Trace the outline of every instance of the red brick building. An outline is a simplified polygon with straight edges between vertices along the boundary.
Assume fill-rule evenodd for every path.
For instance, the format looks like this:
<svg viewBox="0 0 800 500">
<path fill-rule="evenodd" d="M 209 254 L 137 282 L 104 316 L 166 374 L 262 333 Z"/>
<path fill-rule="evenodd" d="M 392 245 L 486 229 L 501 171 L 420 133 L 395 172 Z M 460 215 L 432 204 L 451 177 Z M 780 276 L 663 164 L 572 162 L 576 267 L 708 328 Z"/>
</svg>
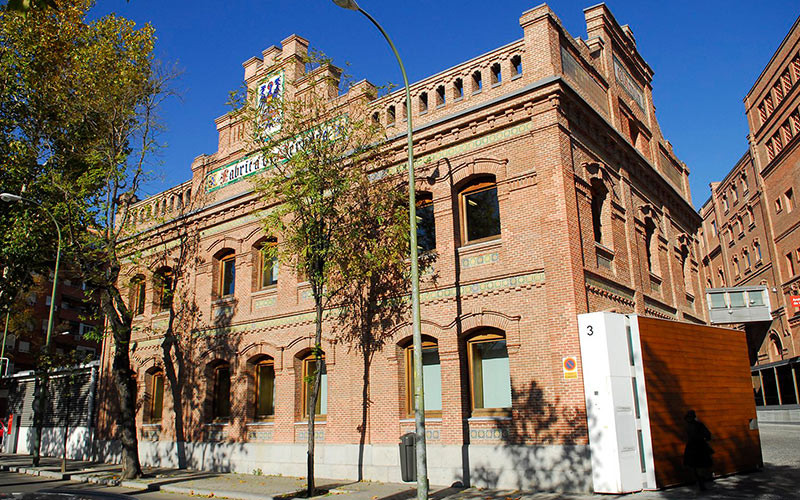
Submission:
<svg viewBox="0 0 800 500">
<path fill-rule="evenodd" d="M 608 309 L 704 324 L 697 230 L 701 221 L 691 204 L 687 170 L 662 134 L 655 115 L 651 84 L 653 71 L 638 52 L 631 28 L 619 24 L 604 4 L 586 9 L 587 38 L 572 37 L 546 4 L 521 14 L 522 38 L 411 85 L 417 176 L 431 180 L 425 186 L 435 222 L 436 283 L 424 280 L 421 294 L 423 329 L 426 340 L 427 431 L 431 482 L 534 488 L 590 489 L 586 412 L 581 379 L 565 379 L 561 367 L 564 356 L 579 356 L 577 314 Z M 216 120 L 219 139 L 216 153 L 195 158 L 190 181 L 134 205 L 143 263 L 126 268 L 137 330 L 131 347 L 140 389 L 140 448 L 144 463 L 175 464 L 177 453 L 173 397 L 165 377 L 163 335 L 166 321 L 158 279 L 171 271 L 157 255 L 176 251 L 180 230 L 196 235 L 198 259 L 176 293 L 190 301 L 192 326 L 183 333 L 190 374 L 183 393 L 186 462 L 197 468 L 304 475 L 306 431 L 303 378 L 314 332 L 309 284 L 288 272 L 259 262 L 264 235 L 255 211 L 262 205 L 247 178 L 259 170 L 246 159 L 244 124 L 226 115 Z M 338 341 L 332 324 L 324 327 L 325 372 L 318 437 L 317 474 L 328 477 L 399 480 L 398 437 L 413 429 L 407 384 L 410 326 L 404 322 L 391 328 L 392 341 L 372 360 L 367 425 L 362 427 L 362 360 Z M 301 60 L 309 42 L 294 35 L 244 62 L 245 80 L 250 87 L 281 78 L 287 96 L 327 67 L 307 74 Z M 397 149 L 397 164 L 404 161 L 404 91 L 395 91 L 370 103 Z M 100 449 L 113 450 L 112 401 L 101 403 Z M 491 210 L 476 214 L 492 222 L 473 232 L 469 203 L 476 195 Z M 363 92 L 372 85 L 361 81 L 349 93 Z"/>
<path fill-rule="evenodd" d="M 743 157 L 721 182 L 712 184 L 712 195 L 699 211 L 704 222 L 701 233 L 704 244 L 703 269 L 707 287 L 767 285 L 773 321 L 747 324 L 747 330 L 757 405 L 763 407 L 759 419 L 788 418 L 787 412 L 762 411 L 797 408 L 799 382 L 797 361 L 800 354 L 800 305 L 792 305 L 792 296 L 800 297 L 800 216 L 796 195 L 800 189 L 800 83 L 800 20 L 798 18 L 744 99 L 749 128 L 749 148 Z"/>
</svg>

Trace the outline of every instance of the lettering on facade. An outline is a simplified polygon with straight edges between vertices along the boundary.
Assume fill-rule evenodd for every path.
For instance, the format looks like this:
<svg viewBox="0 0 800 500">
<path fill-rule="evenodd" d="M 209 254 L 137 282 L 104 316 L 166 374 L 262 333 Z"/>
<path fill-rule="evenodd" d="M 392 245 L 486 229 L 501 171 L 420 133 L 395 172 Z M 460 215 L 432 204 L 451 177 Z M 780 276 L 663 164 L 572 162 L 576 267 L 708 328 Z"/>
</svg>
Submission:
<svg viewBox="0 0 800 500">
<path fill-rule="evenodd" d="M 645 112 L 645 105 L 643 89 L 638 85 L 630 74 L 615 56 L 613 59 L 615 77 L 617 82 L 623 89 L 637 104 L 642 111 Z"/>
<path fill-rule="evenodd" d="M 608 112 L 608 103 L 606 91 L 603 87 L 562 45 L 561 50 L 562 66 L 564 74 L 567 78 L 575 84 L 578 89 L 579 93 L 583 93 L 591 102 L 599 107 L 607 116 Z"/>
</svg>

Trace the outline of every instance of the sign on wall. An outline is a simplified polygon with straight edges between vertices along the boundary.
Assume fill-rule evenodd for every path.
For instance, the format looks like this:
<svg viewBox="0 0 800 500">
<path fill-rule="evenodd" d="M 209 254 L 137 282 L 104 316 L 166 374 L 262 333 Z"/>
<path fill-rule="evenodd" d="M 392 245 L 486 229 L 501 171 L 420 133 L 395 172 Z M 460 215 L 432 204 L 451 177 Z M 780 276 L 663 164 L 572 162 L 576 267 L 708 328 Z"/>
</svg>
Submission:
<svg viewBox="0 0 800 500">
<path fill-rule="evenodd" d="M 792 295 L 790 296 L 791 304 L 794 307 L 799 307 L 800 309 L 800 295 Z"/>
<path fill-rule="evenodd" d="M 564 377 L 566 379 L 578 379 L 577 366 L 577 360 L 575 356 L 569 356 L 563 358 L 562 362 Z"/>
<path fill-rule="evenodd" d="M 643 112 L 645 111 L 645 102 L 643 89 L 638 85 L 627 70 L 615 56 L 613 59 L 614 71 L 615 77 L 617 82 L 636 103 Z"/>
</svg>

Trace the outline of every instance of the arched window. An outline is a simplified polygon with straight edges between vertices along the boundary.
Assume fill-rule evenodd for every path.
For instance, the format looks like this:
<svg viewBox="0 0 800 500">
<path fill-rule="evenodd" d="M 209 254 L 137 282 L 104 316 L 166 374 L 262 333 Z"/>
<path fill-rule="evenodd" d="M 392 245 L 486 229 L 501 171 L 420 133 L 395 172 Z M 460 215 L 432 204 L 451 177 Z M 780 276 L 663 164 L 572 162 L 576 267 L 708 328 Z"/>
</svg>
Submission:
<svg viewBox="0 0 800 500">
<path fill-rule="evenodd" d="M 422 92 L 419 97 L 419 113 L 422 114 L 427 113 L 428 109 L 428 93 L 426 92 Z"/>
<path fill-rule="evenodd" d="M 442 408 L 442 384 L 438 345 L 434 339 L 424 338 L 422 348 L 422 360 L 424 403 L 426 417 L 431 418 L 440 417 Z M 406 403 L 405 407 L 407 416 L 412 417 L 415 411 L 414 394 L 414 362 L 413 358 L 414 350 L 413 342 L 404 348 L 405 359 Z"/>
<path fill-rule="evenodd" d="M 756 261 L 756 262 L 760 262 L 762 259 L 762 255 L 760 246 L 760 242 L 756 239 L 753 243 L 753 248 L 755 253 Z"/>
<path fill-rule="evenodd" d="M 453 84 L 453 99 L 456 101 L 463 99 L 464 95 L 463 85 L 463 81 L 461 78 L 457 78 Z"/>
<path fill-rule="evenodd" d="M 591 207 L 594 241 L 604 245 L 604 227 L 605 219 L 607 214 L 604 210 L 607 198 L 608 190 L 600 179 L 592 179 L 591 188 Z"/>
<path fill-rule="evenodd" d="M 211 396 L 211 419 L 214 421 L 225 421 L 229 420 L 231 407 L 230 400 L 231 376 L 230 365 L 226 362 L 218 362 L 212 369 L 213 386 Z"/>
<path fill-rule="evenodd" d="M 501 226 L 497 187 L 494 176 L 478 179 L 465 186 L 459 193 L 460 216 L 462 240 L 462 244 L 469 244 L 499 238 L 501 233 Z"/>
<path fill-rule="evenodd" d="M 727 194 L 723 194 L 722 197 L 722 208 L 727 212 L 730 207 L 728 204 L 728 196 Z"/>
<path fill-rule="evenodd" d="M 751 266 L 751 260 L 749 251 L 746 249 L 743 250 L 743 255 L 744 259 L 745 269 L 749 269 Z"/>
<path fill-rule="evenodd" d="M 310 405 L 312 399 L 314 378 L 316 371 L 316 360 L 313 353 L 310 353 L 302 359 L 302 368 L 301 413 L 303 418 L 308 418 Z M 321 419 L 325 419 L 327 414 L 328 390 L 328 381 L 327 370 L 323 353 L 322 358 L 321 382 L 319 393 L 315 409 L 315 415 Z"/>
<path fill-rule="evenodd" d="M 276 254 L 277 246 L 277 242 L 273 237 L 262 242 L 257 245 L 258 275 L 258 289 L 266 289 L 277 285 L 278 279 L 279 262 Z"/>
<path fill-rule="evenodd" d="M 226 249 L 217 254 L 216 258 L 218 262 L 218 287 L 217 292 L 220 297 L 230 297 L 234 295 L 235 289 L 236 268 L 235 253 L 232 249 Z"/>
<path fill-rule="evenodd" d="M 476 70 L 472 75 L 472 93 L 475 94 L 481 92 L 482 88 L 482 76 L 480 70 Z"/>
<path fill-rule="evenodd" d="M 445 105 L 446 98 L 445 95 L 445 88 L 442 84 L 436 88 L 436 104 L 437 108 Z"/>
<path fill-rule="evenodd" d="M 737 256 L 734 256 L 732 260 L 735 273 L 735 276 L 739 276 L 741 272 L 739 260 Z"/>
<path fill-rule="evenodd" d="M 131 311 L 134 316 L 138 316 L 144 314 L 145 309 L 146 291 L 146 283 L 144 275 L 139 274 L 132 279 L 130 283 L 129 302 Z"/>
<path fill-rule="evenodd" d="M 386 115 L 387 125 L 392 125 L 395 123 L 396 117 L 396 109 L 394 105 L 388 107 Z"/>
<path fill-rule="evenodd" d="M 781 341 L 777 335 L 774 334 L 770 336 L 770 356 L 772 360 L 779 360 L 783 358 L 783 349 Z"/>
<path fill-rule="evenodd" d="M 498 63 L 496 63 L 491 66 L 491 81 L 492 85 L 497 85 L 502 82 L 502 78 L 501 65 Z"/>
<path fill-rule="evenodd" d="M 275 377 L 274 362 L 272 358 L 264 356 L 255 362 L 254 366 L 255 396 L 255 404 L 254 415 L 256 420 L 273 420 L 275 411 Z"/>
<path fill-rule="evenodd" d="M 726 286 L 726 282 L 724 272 L 721 266 L 718 270 L 718 277 L 720 281 L 720 287 L 724 287 Z"/>
<path fill-rule="evenodd" d="M 522 63 L 521 56 L 516 55 L 511 58 L 512 78 L 522 75 Z"/>
<path fill-rule="evenodd" d="M 495 332 L 488 332 L 473 336 L 467 342 L 470 382 L 470 390 L 473 416 L 508 414 L 512 405 L 512 396 L 510 376 L 510 368 L 505 336 Z"/>
<path fill-rule="evenodd" d="M 691 293 L 692 289 L 690 262 L 689 255 L 690 257 L 690 253 L 688 245 L 682 244 L 679 249 L 679 254 L 681 265 L 681 270 L 684 283 L 684 288 L 686 293 Z"/>
<path fill-rule="evenodd" d="M 416 209 L 417 225 L 417 246 L 421 252 L 431 251 L 436 248 L 436 237 L 434 208 L 432 194 L 428 192 L 421 192 L 417 194 L 417 205 Z"/>
<path fill-rule="evenodd" d="M 169 268 L 165 267 L 158 270 L 154 275 L 154 302 L 157 312 L 162 312 L 167 310 L 171 307 L 173 298 L 174 272 Z"/>
<path fill-rule="evenodd" d="M 160 369 L 148 374 L 146 379 L 148 383 L 148 389 L 149 403 L 147 407 L 146 421 L 149 423 L 160 423 L 162 419 L 163 409 L 164 383 L 164 374 Z"/>
<path fill-rule="evenodd" d="M 645 219 L 645 245 L 646 259 L 648 271 L 654 274 L 658 274 L 658 268 L 657 264 L 658 258 L 658 254 L 657 250 L 658 246 L 657 238 L 655 237 L 656 225 L 652 218 L 649 217 Z"/>
</svg>

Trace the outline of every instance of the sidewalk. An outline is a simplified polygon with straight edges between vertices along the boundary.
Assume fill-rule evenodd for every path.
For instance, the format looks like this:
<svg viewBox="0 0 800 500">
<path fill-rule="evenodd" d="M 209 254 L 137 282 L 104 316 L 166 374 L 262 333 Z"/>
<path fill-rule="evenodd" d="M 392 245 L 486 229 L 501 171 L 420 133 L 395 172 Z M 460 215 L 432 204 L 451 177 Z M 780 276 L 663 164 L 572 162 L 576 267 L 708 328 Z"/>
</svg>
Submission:
<svg viewBox="0 0 800 500">
<path fill-rule="evenodd" d="M 145 477 L 130 481 L 120 481 L 120 465 L 75 461 L 68 461 L 66 474 L 60 472 L 60 458 L 42 458 L 40 467 L 30 467 L 30 456 L 0 455 L 0 470 L 40 476 L 62 480 L 70 480 L 126 488 L 129 495 L 150 491 L 170 492 L 183 495 L 228 498 L 238 500 L 288 500 L 302 496 L 305 485 L 303 478 L 168 469 L 144 468 Z M 716 499 L 778 500 L 800 498 L 800 459 L 794 445 L 798 440 L 792 437 L 784 450 L 765 450 L 765 467 L 762 471 L 717 479 L 702 495 L 693 487 L 679 487 L 662 491 L 644 492 L 626 495 L 610 495 L 538 493 L 470 488 L 431 487 L 430 499 L 439 500 L 605 500 L 623 497 L 627 500 L 677 500 L 697 498 Z M 343 500 L 411 500 L 416 496 L 415 484 L 405 484 L 369 482 L 353 482 L 318 478 L 317 486 L 325 496 L 341 495 Z M 775 435 L 764 440 L 786 441 L 787 436 Z"/>
</svg>

